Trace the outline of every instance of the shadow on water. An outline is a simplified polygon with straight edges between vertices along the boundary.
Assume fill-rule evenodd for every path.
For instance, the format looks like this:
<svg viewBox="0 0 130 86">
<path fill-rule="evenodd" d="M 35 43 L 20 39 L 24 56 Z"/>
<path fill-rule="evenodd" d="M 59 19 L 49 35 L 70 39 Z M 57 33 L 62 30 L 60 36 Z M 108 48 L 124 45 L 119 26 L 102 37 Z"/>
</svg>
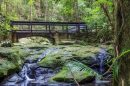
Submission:
<svg viewBox="0 0 130 86">
<path fill-rule="evenodd" d="M 39 64 L 36 64 L 40 61 L 47 55 L 54 51 L 58 51 L 58 48 L 50 48 L 46 50 L 39 56 L 39 58 L 35 60 L 29 59 L 27 59 L 20 72 L 18 73 L 16 73 L 10 76 L 5 80 L 4 80 L 0 86 L 76 86 L 76 84 L 72 83 L 61 83 L 55 82 L 53 83 L 49 82 L 49 79 L 53 76 L 55 75 L 55 71 L 51 70 L 53 69 L 47 68 L 43 68 L 37 65 Z M 100 65 L 99 63 L 100 68 L 99 69 L 100 73 L 103 73 L 104 71 L 104 61 L 106 58 L 106 51 L 102 49 L 101 50 L 100 54 L 99 54 L 97 59 L 100 61 Z M 107 81 L 96 79 L 94 82 L 85 84 L 86 85 L 80 85 L 83 86 L 111 86 L 109 81 Z M 34 53 L 36 54 L 39 52 L 37 51 Z M 32 58 L 31 56 L 30 58 Z"/>
</svg>

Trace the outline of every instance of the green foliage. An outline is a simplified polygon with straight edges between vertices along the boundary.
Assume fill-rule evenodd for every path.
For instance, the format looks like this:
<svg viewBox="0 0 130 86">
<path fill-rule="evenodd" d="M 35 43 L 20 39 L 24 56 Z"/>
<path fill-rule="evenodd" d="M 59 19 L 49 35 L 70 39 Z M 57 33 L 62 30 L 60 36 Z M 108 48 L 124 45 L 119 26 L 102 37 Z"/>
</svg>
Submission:
<svg viewBox="0 0 130 86">
<path fill-rule="evenodd" d="M 105 6 L 107 9 L 111 17 L 113 13 L 113 6 L 112 8 L 113 4 L 112 0 L 97 0 L 95 1 L 89 1 L 91 2 L 87 1 L 86 0 L 86 5 L 87 5 L 84 9 L 85 13 L 86 14 L 82 17 L 84 21 L 86 21 L 90 28 L 94 29 L 98 26 L 102 27 L 101 29 L 105 29 L 103 27 L 106 27 L 109 23 L 107 22 L 109 22 L 102 8 L 101 9 L 101 4 L 105 5 Z"/>
<path fill-rule="evenodd" d="M 101 28 L 98 32 L 97 37 L 98 39 L 102 39 L 103 42 L 108 41 L 112 39 L 112 31 L 110 29 L 104 28 L 102 30 Z"/>
<path fill-rule="evenodd" d="M 6 41 L 2 41 L 1 43 L 1 47 L 12 47 L 13 45 L 11 41 L 7 40 Z"/>
<path fill-rule="evenodd" d="M 122 52 L 120 55 L 115 58 L 113 58 L 113 62 L 110 68 L 112 68 L 113 76 L 114 80 L 118 80 L 119 75 L 119 71 L 121 63 L 121 60 L 124 58 L 126 58 L 126 56 L 130 55 L 130 50 L 125 50 L 127 51 Z"/>
<path fill-rule="evenodd" d="M 33 0 L 28 0 L 28 4 L 31 5 L 33 5 L 35 1 Z"/>
<path fill-rule="evenodd" d="M 9 20 L 5 15 L 4 17 L 1 13 L 0 18 L 0 36 L 4 36 L 8 35 L 8 29 L 10 28 L 9 24 Z"/>
<path fill-rule="evenodd" d="M 120 63 L 116 61 L 113 66 L 112 69 L 112 77 L 115 79 L 113 80 L 118 80 L 119 75 L 119 71 Z"/>
</svg>

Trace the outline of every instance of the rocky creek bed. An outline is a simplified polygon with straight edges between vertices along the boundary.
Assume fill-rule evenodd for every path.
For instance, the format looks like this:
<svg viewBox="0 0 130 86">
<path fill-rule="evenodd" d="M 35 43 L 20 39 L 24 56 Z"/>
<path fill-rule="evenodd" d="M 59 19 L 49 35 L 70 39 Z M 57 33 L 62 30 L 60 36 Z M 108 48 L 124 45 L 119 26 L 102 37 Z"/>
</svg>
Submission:
<svg viewBox="0 0 130 86">
<path fill-rule="evenodd" d="M 104 46 L 99 45 L 95 46 L 88 45 L 86 46 L 74 44 L 70 45 L 56 45 L 58 46 L 50 45 L 38 45 L 40 44 L 33 46 L 29 45 L 24 46 L 17 44 L 18 45 L 10 48 L 5 48 L 1 47 L 0 52 L 0 70 L 1 84 L 0 86 L 17 86 L 15 85 L 22 86 L 77 86 L 76 82 L 77 82 L 82 86 L 111 86 L 111 73 L 104 75 L 103 74 L 108 68 L 111 63 L 112 54 L 113 50 L 111 46 L 107 46 L 103 45 Z"/>
</svg>

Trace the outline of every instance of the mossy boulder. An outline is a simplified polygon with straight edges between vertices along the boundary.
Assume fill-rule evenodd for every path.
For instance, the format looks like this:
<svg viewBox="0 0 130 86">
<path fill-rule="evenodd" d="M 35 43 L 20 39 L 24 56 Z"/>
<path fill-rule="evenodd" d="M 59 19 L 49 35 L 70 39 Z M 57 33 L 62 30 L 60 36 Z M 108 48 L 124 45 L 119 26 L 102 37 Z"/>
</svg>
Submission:
<svg viewBox="0 0 130 86">
<path fill-rule="evenodd" d="M 96 58 L 100 51 L 100 48 L 98 47 L 91 46 L 87 45 L 89 46 L 72 46 L 64 48 L 64 50 L 71 53 L 73 58 L 74 59 L 79 61 L 87 65 L 92 65 L 96 63 L 99 64 L 97 62 L 97 58 Z"/>
<path fill-rule="evenodd" d="M 19 58 L 23 59 L 24 58 L 28 55 L 29 55 L 30 52 L 23 48 L 17 47 L 6 48 L 0 47 L 0 55 L 3 59 L 4 58 L 11 60 L 15 58 L 15 59 Z"/>
<path fill-rule="evenodd" d="M 25 56 L 26 58 L 29 54 L 29 52 L 28 52 L 24 49 L 19 48 L 21 47 L 16 47 L 6 48 L 0 47 L 0 77 L 3 77 L 12 73 L 16 71 L 18 71 L 18 70 L 21 66 L 23 63 L 25 59 Z"/>
<path fill-rule="evenodd" d="M 61 49 L 59 49 L 54 51 L 48 55 L 38 63 L 40 66 L 47 67 L 55 68 L 58 67 L 63 66 L 63 65 L 65 61 L 70 59 L 71 58 L 72 58 L 71 54 L 70 54 L 65 51 Z"/>
<path fill-rule="evenodd" d="M 78 46 L 66 46 L 62 47 L 64 46 L 59 46 L 59 50 L 58 51 L 50 52 L 52 53 L 48 55 L 43 59 L 39 62 L 39 65 L 45 67 L 50 67 L 55 68 L 61 66 L 68 60 L 77 60 L 81 62 L 82 62 L 87 65 L 91 65 L 96 63 L 96 55 L 100 52 L 100 48 L 91 46 L 82 46 L 76 45 Z"/>
<path fill-rule="evenodd" d="M 53 80 L 59 82 L 74 82 L 74 78 L 77 82 L 81 83 L 89 81 L 93 81 L 95 78 L 96 77 L 97 77 L 101 78 L 101 76 L 96 72 L 92 69 L 85 65 L 79 62 L 71 61 L 70 61 L 66 63 L 61 70 L 61 71 L 51 78 L 51 80 Z"/>
<path fill-rule="evenodd" d="M 5 76 L 9 74 L 14 70 L 16 71 L 18 67 L 12 62 L 5 59 L 0 59 L 0 77 L 1 77 Z"/>
<path fill-rule="evenodd" d="M 100 49 L 99 47 L 87 46 L 76 46 L 78 47 L 74 46 L 76 47 L 70 46 L 72 47 L 66 47 L 64 50 L 71 52 L 73 56 L 81 57 L 81 58 L 93 56 L 95 54 L 99 53 Z"/>
<path fill-rule="evenodd" d="M 76 60 L 86 65 L 95 67 L 99 67 L 100 63 L 99 55 L 104 52 L 102 52 L 103 49 L 106 53 L 105 56 L 106 56 L 104 60 L 103 58 L 105 65 L 109 65 L 107 64 L 110 63 L 112 57 L 106 52 L 110 52 L 112 49 L 112 48 L 105 46 L 107 47 L 99 46 L 94 46 L 86 45 L 88 46 L 76 45 L 69 45 L 65 46 L 59 45 L 61 46 L 57 46 L 55 47 L 60 49 L 58 51 L 54 51 L 44 57 L 44 59 L 42 59 L 39 63 L 40 66 L 45 67 L 49 67 L 53 68 L 62 67 L 66 61 L 70 60 L 74 61 Z"/>
</svg>

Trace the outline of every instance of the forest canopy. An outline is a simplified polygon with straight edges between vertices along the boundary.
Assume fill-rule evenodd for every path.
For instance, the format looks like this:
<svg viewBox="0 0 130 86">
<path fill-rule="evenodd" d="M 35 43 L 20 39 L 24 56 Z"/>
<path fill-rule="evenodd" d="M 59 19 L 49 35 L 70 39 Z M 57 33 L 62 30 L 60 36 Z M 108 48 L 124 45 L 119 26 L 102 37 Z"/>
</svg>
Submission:
<svg viewBox="0 0 130 86">
<path fill-rule="evenodd" d="M 112 19 L 113 5 L 112 0 L 1 0 L 0 7 L 0 12 L 1 16 L 5 17 L 8 20 L 26 20 L 43 21 L 77 21 L 75 22 L 85 21 L 88 25 L 92 27 L 95 25 L 103 26 L 104 27 L 112 21 Z M 107 18 L 106 16 L 107 14 Z"/>
</svg>

